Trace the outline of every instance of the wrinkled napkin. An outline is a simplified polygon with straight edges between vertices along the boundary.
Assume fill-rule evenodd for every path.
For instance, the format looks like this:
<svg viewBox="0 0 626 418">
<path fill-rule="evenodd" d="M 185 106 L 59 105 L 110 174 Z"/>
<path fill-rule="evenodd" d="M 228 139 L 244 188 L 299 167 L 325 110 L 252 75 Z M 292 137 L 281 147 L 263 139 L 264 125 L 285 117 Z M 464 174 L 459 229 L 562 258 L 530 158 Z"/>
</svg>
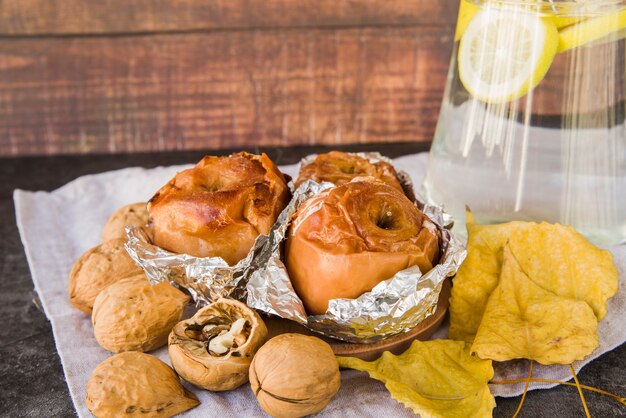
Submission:
<svg viewBox="0 0 626 418">
<path fill-rule="evenodd" d="M 190 166 L 147 168 L 130 168 L 81 177 L 52 192 L 32 192 L 16 190 L 14 194 L 17 222 L 35 287 L 44 310 L 51 323 L 57 348 L 72 398 L 79 417 L 91 417 L 84 400 L 86 384 L 93 369 L 111 354 L 99 346 L 94 338 L 90 316 L 74 308 L 69 301 L 67 291 L 67 278 L 73 263 L 84 251 L 99 243 L 101 229 L 112 212 L 123 205 L 149 199 L 155 191 L 179 171 Z M 390 398 L 383 384 L 370 378 L 364 373 L 346 369 L 342 374 L 342 385 L 339 392 L 320 416 L 365 417 L 396 416 L 414 416 L 412 412 Z M 611 248 L 619 271 L 620 287 L 617 295 L 608 302 L 608 314 L 599 325 L 600 346 L 589 358 L 575 364 L 576 371 L 602 354 L 626 342 L 626 328 L 622 325 L 626 314 L 626 245 Z M 201 405 L 181 415 L 187 417 L 217 416 L 222 417 L 265 417 L 247 384 L 231 392 L 213 393 L 187 385 L 200 399 Z M 422 183 L 429 154 L 423 153 L 401 157 L 395 160 L 397 167 L 408 172 L 417 186 Z M 497 367 L 496 379 L 527 377 L 528 362 L 520 361 Z M 568 366 L 535 366 L 533 376 L 568 381 L 571 377 Z M 490 388 L 496 396 L 516 396 L 522 393 L 524 384 L 514 385 L 494 385 Z M 166 347 L 150 353 L 169 363 Z M 297 165 L 279 167 L 286 173 L 296 177 Z M 444 325 L 432 338 L 445 338 L 448 330 Z M 531 389 L 547 388 L 555 385 L 547 384 L 532 384 Z"/>
</svg>

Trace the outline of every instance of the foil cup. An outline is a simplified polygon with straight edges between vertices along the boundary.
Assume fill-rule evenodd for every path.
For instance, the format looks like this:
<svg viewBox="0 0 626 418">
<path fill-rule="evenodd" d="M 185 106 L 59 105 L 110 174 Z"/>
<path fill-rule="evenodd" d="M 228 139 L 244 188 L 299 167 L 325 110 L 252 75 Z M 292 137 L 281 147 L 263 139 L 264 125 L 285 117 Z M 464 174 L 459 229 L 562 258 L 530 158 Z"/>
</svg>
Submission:
<svg viewBox="0 0 626 418">
<path fill-rule="evenodd" d="M 412 329 L 434 312 L 444 280 L 454 275 L 465 258 L 466 252 L 464 246 L 450 231 L 454 220 L 439 206 L 426 204 L 419 195 L 412 200 L 436 226 L 441 236 L 440 249 L 442 255 L 438 264 L 426 274 L 422 274 L 417 266 L 400 271 L 390 278 L 380 283 L 370 291 L 355 299 L 335 299 L 330 301 L 325 315 L 307 316 L 302 302 L 292 287 L 287 270 L 283 262 L 283 249 L 290 221 L 301 204 L 310 197 L 335 186 L 330 183 L 317 183 L 308 179 L 295 191 L 293 199 L 279 217 L 268 238 L 260 242 L 261 246 L 253 263 L 246 273 L 248 306 L 270 314 L 295 321 L 318 333 L 348 342 L 361 343 L 374 342 Z M 407 173 L 399 172 L 400 180 L 408 196 L 415 196 L 413 185 Z M 384 161 L 393 165 L 392 161 L 376 153 L 359 153 L 373 163 Z M 301 160 L 301 167 L 314 159 L 314 155 Z"/>
<path fill-rule="evenodd" d="M 150 239 L 147 227 L 125 227 L 128 240 L 125 247 L 131 258 L 141 267 L 152 284 L 165 281 L 188 291 L 198 306 L 203 306 L 222 297 L 227 297 L 235 299 L 245 299 L 245 290 L 244 273 L 268 237 L 259 236 L 248 255 L 234 266 L 229 266 L 225 260 L 219 257 L 196 257 L 186 254 L 172 253 L 153 244 Z"/>
</svg>

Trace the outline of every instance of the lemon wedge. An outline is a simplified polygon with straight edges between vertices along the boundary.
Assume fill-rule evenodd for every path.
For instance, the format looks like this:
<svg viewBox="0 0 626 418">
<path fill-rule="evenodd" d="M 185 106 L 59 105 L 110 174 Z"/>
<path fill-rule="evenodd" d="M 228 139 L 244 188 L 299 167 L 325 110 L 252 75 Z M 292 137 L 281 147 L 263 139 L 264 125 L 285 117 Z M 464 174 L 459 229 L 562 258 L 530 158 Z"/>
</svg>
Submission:
<svg viewBox="0 0 626 418">
<path fill-rule="evenodd" d="M 467 27 L 471 21 L 481 8 L 476 5 L 471 3 L 467 0 L 461 0 L 459 10 L 456 29 L 455 36 L 455 41 L 460 40 Z"/>
<path fill-rule="evenodd" d="M 560 30 L 569 26 L 573 25 L 582 21 L 586 19 L 582 17 L 568 16 L 560 16 L 558 15 L 554 17 L 554 19 L 555 23 L 558 30 Z"/>
<path fill-rule="evenodd" d="M 622 37 L 626 28 L 626 10 L 602 16 L 588 19 L 580 23 L 562 29 L 559 34 L 559 39 L 558 52 L 562 52 L 582 46 L 609 36 L 615 34 L 615 39 Z"/>
<path fill-rule="evenodd" d="M 510 101 L 522 97 L 544 78 L 551 65 L 557 50 L 559 35 L 553 18 L 536 13 L 501 7 L 484 7 L 476 14 L 467 27 L 460 41 L 458 57 L 458 68 L 461 81 L 467 90 L 475 97 L 485 102 L 494 103 Z"/>
</svg>

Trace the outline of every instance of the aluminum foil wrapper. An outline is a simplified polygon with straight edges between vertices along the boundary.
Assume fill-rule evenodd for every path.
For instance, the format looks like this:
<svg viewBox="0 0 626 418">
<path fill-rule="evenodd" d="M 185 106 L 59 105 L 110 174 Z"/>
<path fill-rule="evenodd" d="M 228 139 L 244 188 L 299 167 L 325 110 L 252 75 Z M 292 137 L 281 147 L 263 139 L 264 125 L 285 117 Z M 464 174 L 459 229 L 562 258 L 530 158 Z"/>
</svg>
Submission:
<svg viewBox="0 0 626 418">
<path fill-rule="evenodd" d="M 423 276 L 417 266 L 399 272 L 391 278 L 378 284 L 375 288 L 356 299 L 336 299 L 329 301 L 329 307 L 324 315 L 308 316 L 301 301 L 293 289 L 286 269 L 282 261 L 283 242 L 286 236 L 290 220 L 304 200 L 335 185 L 328 183 L 317 183 L 310 180 L 303 183 L 294 193 L 294 197 L 286 209 L 281 213 L 268 238 L 260 241 L 258 251 L 246 273 L 247 281 L 247 304 L 252 308 L 298 322 L 310 329 L 327 336 L 349 342 L 362 343 L 374 342 L 399 333 L 409 331 L 434 312 L 444 279 L 455 274 L 466 255 L 464 245 L 448 230 L 452 225 L 452 219 L 441 207 L 427 204 L 419 196 L 415 200 L 416 204 L 435 224 L 441 235 L 441 258 L 438 264 Z M 414 188 L 407 173 L 398 173 L 408 196 L 413 195 Z M 360 154 L 372 162 L 381 161 L 392 162 L 376 153 Z M 309 156 L 302 161 L 301 165 L 310 162 L 316 156 Z"/>
<path fill-rule="evenodd" d="M 282 261 L 282 248 L 291 217 L 302 203 L 309 197 L 335 186 L 330 183 L 307 181 L 296 190 L 290 203 L 280 215 L 268 236 L 259 236 L 247 257 L 232 267 L 219 257 L 196 257 L 186 254 L 172 253 L 152 244 L 148 228 L 128 227 L 126 249 L 135 262 L 142 267 L 152 284 L 164 281 L 188 290 L 198 306 L 206 305 L 222 297 L 228 297 L 246 302 L 252 308 L 300 323 L 312 330 L 328 336 L 346 341 L 363 343 L 372 342 L 412 329 L 435 310 L 442 284 L 446 277 L 454 275 L 465 257 L 465 250 L 461 242 L 452 235 L 448 228 L 452 226 L 452 218 L 438 206 L 425 204 L 419 196 L 415 200 L 416 205 L 434 222 L 441 234 L 440 263 L 423 276 L 416 266 L 402 271 L 391 278 L 378 284 L 373 290 L 355 299 L 332 299 L 325 315 L 307 316 L 303 305 L 292 286 L 286 269 Z M 413 185 L 407 173 L 398 172 L 403 187 L 408 197 L 415 196 Z M 358 153 L 373 163 L 384 161 L 394 165 L 391 160 L 376 153 Z M 315 154 L 302 160 L 301 165 L 314 160 Z"/>
<path fill-rule="evenodd" d="M 197 305 L 201 306 L 223 297 L 229 297 L 235 299 L 245 299 L 245 288 L 244 273 L 267 237 L 258 237 L 248 256 L 232 267 L 220 257 L 196 257 L 186 254 L 179 254 L 170 252 L 152 244 L 147 231 L 145 227 L 127 227 L 126 231 L 128 239 L 125 248 L 133 260 L 141 267 L 152 284 L 164 281 L 169 282 L 177 287 L 187 289 L 195 301 Z"/>
</svg>

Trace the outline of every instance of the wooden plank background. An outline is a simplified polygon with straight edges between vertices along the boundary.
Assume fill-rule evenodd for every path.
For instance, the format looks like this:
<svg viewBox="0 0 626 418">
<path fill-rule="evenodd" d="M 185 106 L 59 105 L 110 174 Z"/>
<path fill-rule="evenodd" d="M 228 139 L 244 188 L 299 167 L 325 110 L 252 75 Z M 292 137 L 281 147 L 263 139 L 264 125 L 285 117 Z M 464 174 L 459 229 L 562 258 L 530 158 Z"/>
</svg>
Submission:
<svg viewBox="0 0 626 418">
<path fill-rule="evenodd" d="M 137 0 L 133 1 L 111 0 L 95 2 L 87 0 L 0 0 L 0 155 L 124 152 L 308 144 L 335 144 L 430 140 L 433 134 L 446 77 L 458 0 L 405 0 L 401 1 L 373 0 Z"/>
</svg>

